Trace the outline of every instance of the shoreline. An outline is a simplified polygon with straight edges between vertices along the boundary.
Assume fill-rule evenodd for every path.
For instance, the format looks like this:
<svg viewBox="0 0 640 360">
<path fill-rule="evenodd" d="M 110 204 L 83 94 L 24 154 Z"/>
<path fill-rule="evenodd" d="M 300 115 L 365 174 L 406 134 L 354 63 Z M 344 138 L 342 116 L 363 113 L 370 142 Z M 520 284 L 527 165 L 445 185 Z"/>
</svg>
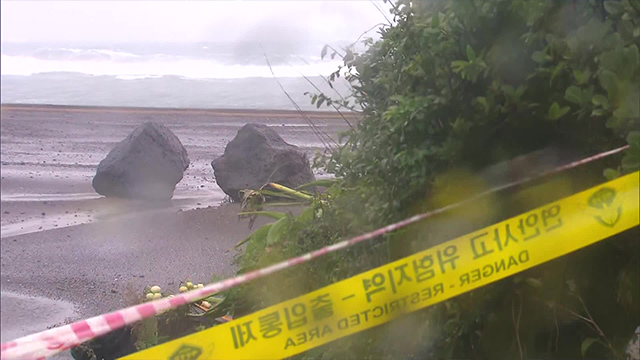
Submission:
<svg viewBox="0 0 640 360">
<path fill-rule="evenodd" d="M 295 110 L 259 109 L 209 108 L 175 108 L 153 107 L 133 107 L 111 106 L 88 106 L 68 105 L 46 104 L 32 104 L 2 103 L 0 106 L 1 111 L 35 111 L 80 112 L 130 113 L 151 114 L 161 114 L 168 115 L 173 114 L 178 115 L 182 114 L 220 116 L 231 117 L 263 117 L 267 115 L 279 118 L 297 118 L 301 117 L 300 112 Z M 310 118 L 334 119 L 338 119 L 342 120 L 342 115 L 351 120 L 357 120 L 360 115 L 350 114 L 340 114 L 334 111 L 319 111 L 302 111 L 303 114 Z"/>
</svg>

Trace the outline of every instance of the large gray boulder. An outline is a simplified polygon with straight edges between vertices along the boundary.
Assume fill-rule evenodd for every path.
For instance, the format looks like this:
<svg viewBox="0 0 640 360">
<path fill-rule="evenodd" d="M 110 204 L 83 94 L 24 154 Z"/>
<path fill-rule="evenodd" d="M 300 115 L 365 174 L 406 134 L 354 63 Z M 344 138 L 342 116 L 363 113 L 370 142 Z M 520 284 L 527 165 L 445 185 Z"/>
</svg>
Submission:
<svg viewBox="0 0 640 360">
<path fill-rule="evenodd" d="M 171 199 L 176 185 L 181 179 L 190 162 L 187 152 L 176 135 L 163 125 L 152 122 L 148 122 L 139 126 L 123 140 L 115 146 L 99 164 L 92 185 L 96 192 L 107 197 L 116 197 L 151 200 L 166 200 Z"/>
<path fill-rule="evenodd" d="M 272 129 L 265 125 L 261 124 L 250 123 L 241 128 L 233 140 L 228 143 L 222 156 L 213 160 L 211 164 L 213 168 L 216 181 L 222 190 L 235 201 L 241 201 L 240 191 L 246 189 L 258 189 L 267 183 L 273 182 L 290 187 L 295 187 L 314 180 L 314 176 L 311 170 L 310 165 L 305 153 L 295 146 L 287 143 Z"/>
</svg>

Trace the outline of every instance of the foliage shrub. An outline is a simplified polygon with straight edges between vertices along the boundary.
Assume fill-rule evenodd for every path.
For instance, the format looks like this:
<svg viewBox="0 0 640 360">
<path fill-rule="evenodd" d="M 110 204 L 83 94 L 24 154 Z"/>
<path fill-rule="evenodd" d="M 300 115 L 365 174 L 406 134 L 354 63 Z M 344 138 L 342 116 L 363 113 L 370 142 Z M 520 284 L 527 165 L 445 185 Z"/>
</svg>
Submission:
<svg viewBox="0 0 640 360">
<path fill-rule="evenodd" d="M 380 27 L 380 40 L 365 39 L 366 51 L 324 49 L 342 57 L 345 62 L 328 80 L 345 77 L 353 89 L 347 99 L 334 99 L 326 94 L 314 94 L 313 102 L 361 112 L 362 119 L 355 128 L 343 134 L 344 146 L 316 159 L 340 180 L 298 216 L 289 215 L 268 231 L 259 228 L 250 240 L 245 254 L 237 259 L 242 272 L 316 249 L 421 211 L 455 202 L 493 185 L 472 175 L 480 168 L 551 146 L 583 156 L 629 144 L 624 154 L 563 176 L 500 196 L 300 267 L 232 292 L 230 298 L 239 313 L 255 310 L 331 283 L 585 188 L 595 184 L 579 180 L 596 172 L 600 181 L 638 170 L 640 163 L 640 110 L 639 1 L 522 1 L 476 0 L 413 2 L 403 0 L 390 3 L 393 24 Z M 622 357 L 627 342 L 640 322 L 639 232 L 635 229 L 599 244 L 417 313 L 409 319 L 399 320 L 302 354 L 299 358 L 459 358 L 480 359 Z"/>
</svg>

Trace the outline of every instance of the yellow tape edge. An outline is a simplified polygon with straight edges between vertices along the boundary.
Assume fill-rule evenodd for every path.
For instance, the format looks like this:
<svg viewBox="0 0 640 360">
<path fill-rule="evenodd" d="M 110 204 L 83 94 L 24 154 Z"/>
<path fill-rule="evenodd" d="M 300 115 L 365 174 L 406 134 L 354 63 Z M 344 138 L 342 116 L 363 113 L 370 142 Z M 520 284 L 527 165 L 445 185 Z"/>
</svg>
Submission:
<svg viewBox="0 0 640 360">
<path fill-rule="evenodd" d="M 122 360 L 143 360 L 159 359 L 182 360 L 225 359 L 276 359 L 291 356 L 390 321 L 402 315 L 433 305 L 567 254 L 634 227 L 640 223 L 638 185 L 640 181 L 639 171 L 562 199 L 407 257 L 229 322 L 126 356 Z M 389 274 L 401 274 L 399 268 L 410 269 L 415 261 L 424 265 L 425 256 L 435 260 L 452 246 L 456 247 L 458 257 L 455 270 L 445 264 L 445 272 L 419 283 L 414 270 L 413 281 L 405 281 L 408 285 L 396 284 L 395 291 L 390 293 L 391 283 L 386 281 L 386 294 L 373 294 L 370 303 L 364 293 L 364 281 L 373 282 L 383 276 L 390 280 Z M 491 239 L 497 229 L 499 235 L 509 229 L 513 234 L 520 221 L 537 218 L 539 222 L 544 215 L 549 229 L 551 220 L 562 220 L 562 226 L 541 233 L 538 237 L 525 241 L 523 236 L 515 238 L 520 241 L 507 243 L 498 251 L 498 243 Z M 312 322 L 320 297 L 328 294 L 332 304 L 332 316 Z M 294 319 L 295 309 L 301 310 L 300 304 L 304 304 L 307 323 L 303 326 L 288 330 L 286 316 Z M 267 339 L 260 331 L 266 329 L 267 320 L 274 320 L 274 313 L 279 313 L 280 333 Z M 490 243 L 494 245 L 493 252 L 475 260 L 473 244 L 478 254 L 482 240 L 488 252 Z M 600 200 L 601 208 L 588 205 L 590 199 Z M 440 270 L 438 262 L 434 261 L 433 271 Z M 559 211 L 555 217 L 550 217 L 555 208 Z M 360 289 L 357 295 L 353 289 Z"/>
</svg>

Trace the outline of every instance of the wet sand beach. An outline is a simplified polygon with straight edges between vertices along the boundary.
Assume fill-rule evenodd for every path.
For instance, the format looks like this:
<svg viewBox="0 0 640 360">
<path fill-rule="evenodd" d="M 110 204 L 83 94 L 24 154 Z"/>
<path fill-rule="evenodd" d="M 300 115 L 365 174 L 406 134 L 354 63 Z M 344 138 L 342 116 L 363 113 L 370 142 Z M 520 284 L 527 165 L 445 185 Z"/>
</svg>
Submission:
<svg viewBox="0 0 640 360">
<path fill-rule="evenodd" d="M 246 122 L 258 122 L 272 126 L 287 142 L 301 147 L 311 156 L 323 145 L 299 113 L 285 111 L 112 108 L 25 105 L 1 105 L 1 242 L 2 342 L 58 323 L 96 315 L 125 306 L 127 293 L 141 291 L 145 285 L 155 284 L 175 292 L 180 280 L 189 279 L 199 282 L 208 282 L 212 275 L 228 276 L 233 273 L 233 246 L 251 233 L 247 221 L 237 219 L 238 204 L 222 204 L 225 195 L 215 183 L 210 162 L 222 154 L 226 145 Z M 177 135 L 189 153 L 191 164 L 177 187 L 172 202 L 160 206 L 134 201 L 104 198 L 93 191 L 91 181 L 98 163 L 114 145 L 140 124 L 147 121 L 154 121 L 166 125 Z M 333 137 L 349 127 L 342 118 L 333 113 L 310 113 L 313 122 Z M 57 317 L 46 318 L 28 304 L 34 302 L 41 308 L 60 308 Z M 22 306 L 25 312 L 15 315 Z"/>
</svg>

